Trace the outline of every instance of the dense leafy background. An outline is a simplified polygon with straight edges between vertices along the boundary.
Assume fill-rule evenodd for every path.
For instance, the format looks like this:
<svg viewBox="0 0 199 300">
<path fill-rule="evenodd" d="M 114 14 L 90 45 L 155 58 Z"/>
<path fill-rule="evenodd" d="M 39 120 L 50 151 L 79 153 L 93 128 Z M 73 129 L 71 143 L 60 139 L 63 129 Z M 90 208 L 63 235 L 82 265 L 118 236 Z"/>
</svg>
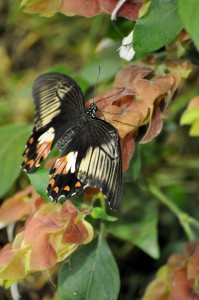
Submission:
<svg viewBox="0 0 199 300">
<path fill-rule="evenodd" d="M 183 251 L 183 246 L 188 240 L 198 236 L 198 229 L 190 228 L 189 215 L 199 220 L 198 199 L 199 161 L 198 156 L 199 148 L 198 137 L 189 137 L 189 128 L 180 126 L 180 118 L 190 100 L 199 93 L 198 86 L 199 74 L 198 69 L 199 57 L 196 49 L 199 45 L 198 24 L 199 14 L 197 9 L 193 12 L 191 7 L 197 7 L 197 1 L 154 1 L 148 11 L 135 25 L 133 46 L 137 52 L 134 61 L 150 52 L 158 50 L 157 54 L 162 60 L 181 57 L 190 59 L 194 64 L 192 73 L 187 81 L 182 82 L 168 118 L 160 135 L 149 144 L 138 145 L 144 131 L 142 127 L 137 138 L 136 151 L 128 171 L 124 175 L 124 195 L 118 212 L 112 212 L 107 207 L 107 213 L 119 219 L 115 222 L 109 222 L 105 229 L 107 241 L 101 234 L 90 244 L 78 249 L 67 265 L 63 264 L 59 275 L 58 288 L 60 299 L 73 299 L 74 285 L 77 284 L 77 290 L 82 284 L 81 295 L 94 295 L 97 288 L 92 282 L 93 278 L 98 282 L 102 281 L 100 299 L 106 299 L 103 293 L 106 289 L 111 299 L 138 299 L 142 296 L 147 285 L 153 278 L 158 268 L 164 264 L 172 253 Z M 27 185 L 28 179 L 20 170 L 19 166 L 26 139 L 31 131 L 34 110 L 31 95 L 31 88 L 33 81 L 39 74 L 50 70 L 64 72 L 76 79 L 89 99 L 93 95 L 100 65 L 101 71 L 97 88 L 97 95 L 111 87 L 117 71 L 129 64 L 119 57 L 117 50 L 121 43 L 121 39 L 132 30 L 132 21 L 119 17 L 114 23 L 110 21 L 110 15 L 98 15 L 92 18 L 75 17 L 69 18 L 61 14 L 57 14 L 50 18 L 25 14 L 20 7 L 20 1 L 5 1 L 0 2 L 0 83 L 0 195 L 3 201 L 12 196 Z M 30 276 L 20 285 L 19 289 L 24 299 L 40 299 L 45 296 L 52 300 L 56 290 L 45 273 Z M 31 182 L 39 193 L 44 195 L 48 174 L 44 169 L 29 178 Z M 186 45 L 188 51 L 182 51 L 181 45 L 174 41 L 177 35 L 184 26 L 192 38 L 194 43 Z M 114 221 L 100 211 L 96 211 L 95 219 L 88 218 L 98 233 L 100 220 Z M 2 247 L 6 242 L 6 234 L 2 229 L 0 241 Z M 10 299 L 10 292 L 3 289 L 0 292 L 5 299 Z M 107 38 L 109 47 L 103 48 L 100 43 Z M 51 278 L 56 283 L 58 266 Z M 75 271 L 75 282 L 70 270 Z M 96 299 L 92 296 L 84 299 Z M 67 290 L 67 283 L 72 288 Z M 91 266 L 93 274 L 89 274 Z M 101 262 L 105 264 L 104 271 Z"/>
</svg>

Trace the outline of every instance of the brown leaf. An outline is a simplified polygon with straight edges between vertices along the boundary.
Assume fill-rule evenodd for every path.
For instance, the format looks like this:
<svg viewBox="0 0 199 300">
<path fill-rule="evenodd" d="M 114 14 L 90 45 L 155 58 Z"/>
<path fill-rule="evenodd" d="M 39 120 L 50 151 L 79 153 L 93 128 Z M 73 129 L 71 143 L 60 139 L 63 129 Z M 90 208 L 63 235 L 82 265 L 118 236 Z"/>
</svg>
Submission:
<svg viewBox="0 0 199 300">
<path fill-rule="evenodd" d="M 115 87 L 119 88 L 124 87 L 128 89 L 134 89 L 134 82 L 137 80 L 145 78 L 148 75 L 154 72 L 152 68 L 145 67 L 141 67 L 138 65 L 132 65 L 120 70 L 115 77 L 114 86 Z"/>
<path fill-rule="evenodd" d="M 173 86 L 174 82 L 174 81 L 173 77 L 169 75 L 164 75 L 166 76 L 158 76 L 151 80 L 151 81 L 144 79 L 136 80 L 134 84 L 134 87 L 137 95 L 149 108 L 153 108 L 154 101 L 162 99 L 162 97 L 164 97 L 166 93 L 170 91 Z"/>
<path fill-rule="evenodd" d="M 174 254 L 169 257 L 167 265 L 162 267 L 158 272 L 155 281 L 154 279 L 147 288 L 143 298 L 143 300 L 158 299 L 179 300 L 199 300 L 198 287 L 197 281 L 199 276 L 198 272 L 199 260 L 199 241 L 193 241 L 185 244 L 185 254 Z M 159 294 L 159 298 L 156 298 L 158 292 Z M 163 297 L 166 296 L 166 298 Z"/>
<path fill-rule="evenodd" d="M 93 197 L 93 196 L 97 195 L 100 191 L 100 190 L 99 188 L 91 187 L 86 187 L 84 190 L 84 199 L 87 201 L 92 201 Z"/>
<path fill-rule="evenodd" d="M 163 126 L 163 120 L 161 114 L 161 112 L 159 106 L 155 105 L 153 110 L 151 118 L 149 122 L 149 126 L 147 130 L 147 131 L 143 137 L 140 142 L 140 144 L 144 144 L 149 142 L 153 140 L 161 131 Z"/>
<path fill-rule="evenodd" d="M 81 220 L 76 223 L 75 224 L 73 219 L 73 221 L 71 220 L 63 234 L 62 242 L 65 243 L 82 244 L 84 240 L 86 240 L 88 237 L 88 232 L 86 228 Z"/>
<path fill-rule="evenodd" d="M 188 279 L 195 279 L 199 278 L 199 241 L 194 241 L 187 243 L 185 246 L 185 250 L 189 258 L 187 266 L 187 275 Z"/>
<path fill-rule="evenodd" d="M 60 12 L 68 16 L 72 16 L 77 15 L 86 17 L 90 17 L 94 16 L 98 14 L 111 14 L 117 4 L 117 0 L 86 0 L 88 1 L 82 0 L 62 0 L 64 1 L 58 0 L 24 0 L 20 3 L 26 13 L 37 13 L 46 16 L 51 16 L 58 12 Z M 138 19 L 138 14 L 140 9 L 143 4 L 143 1 L 138 1 L 134 2 L 127 2 L 122 5 L 118 12 L 118 15 L 129 19 L 134 20 Z"/>
<path fill-rule="evenodd" d="M 127 171 L 128 168 L 132 157 L 135 150 L 135 138 L 133 133 L 128 133 L 125 137 L 122 143 L 122 162 L 123 172 Z"/>
<path fill-rule="evenodd" d="M 193 280 L 187 280 L 186 269 L 184 268 L 181 269 L 176 271 L 172 274 L 171 282 L 172 280 L 172 288 L 170 294 L 170 299 L 175 300 L 198 300 L 199 298 L 199 296 L 194 293 L 193 291 L 193 287 L 194 283 Z"/>
<path fill-rule="evenodd" d="M 189 71 L 189 66 L 185 63 L 180 61 L 179 64 L 168 62 L 161 67 L 162 75 L 156 75 L 156 71 L 155 67 L 151 68 L 137 65 L 132 65 L 121 70 L 120 70 L 116 76 L 114 84 L 115 88 L 109 90 L 94 99 L 99 111 L 99 117 L 112 124 L 118 131 L 121 139 L 124 140 L 127 135 L 131 133 L 136 133 L 140 126 L 144 125 L 149 121 L 149 126 L 147 131 L 140 143 L 146 143 L 152 140 L 161 132 L 163 125 L 163 119 L 168 114 L 172 101 L 174 95 L 182 77 Z M 124 167 L 125 171 L 129 164 L 133 151 L 133 142 L 131 139 L 131 147 L 128 145 L 129 152 L 122 152 Z M 93 98 L 85 104 L 88 105 L 93 102 Z M 124 141 L 123 148 L 126 146 Z M 160 74 L 159 69 L 157 74 Z"/>
<path fill-rule="evenodd" d="M 195 96 L 189 103 L 187 109 L 189 110 L 193 110 L 199 108 L 199 96 Z"/>
<path fill-rule="evenodd" d="M 6 223 L 15 222 L 19 220 L 22 220 L 26 218 L 30 215 L 35 213 L 35 211 L 45 204 L 45 202 L 34 190 L 32 186 L 29 186 L 25 189 L 17 193 L 12 197 L 4 201 L 0 208 L 0 221 Z"/>
</svg>

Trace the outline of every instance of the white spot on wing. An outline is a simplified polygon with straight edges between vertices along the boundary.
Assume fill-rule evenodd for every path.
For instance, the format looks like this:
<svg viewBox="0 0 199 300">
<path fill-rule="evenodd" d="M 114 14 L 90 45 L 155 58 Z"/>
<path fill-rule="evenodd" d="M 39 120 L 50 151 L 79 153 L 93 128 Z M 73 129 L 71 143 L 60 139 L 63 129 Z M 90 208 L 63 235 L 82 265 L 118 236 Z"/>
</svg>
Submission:
<svg viewBox="0 0 199 300">
<path fill-rule="evenodd" d="M 70 152 L 67 156 L 67 164 L 66 169 L 67 173 L 70 169 L 71 173 L 72 173 L 76 172 L 75 171 L 76 164 L 77 152 Z"/>
<path fill-rule="evenodd" d="M 54 140 L 55 133 L 53 132 L 55 132 L 53 127 L 50 127 L 47 131 L 40 136 L 38 140 L 39 142 L 39 144 L 43 144 L 45 142 L 49 143 L 52 142 L 53 138 Z"/>
</svg>

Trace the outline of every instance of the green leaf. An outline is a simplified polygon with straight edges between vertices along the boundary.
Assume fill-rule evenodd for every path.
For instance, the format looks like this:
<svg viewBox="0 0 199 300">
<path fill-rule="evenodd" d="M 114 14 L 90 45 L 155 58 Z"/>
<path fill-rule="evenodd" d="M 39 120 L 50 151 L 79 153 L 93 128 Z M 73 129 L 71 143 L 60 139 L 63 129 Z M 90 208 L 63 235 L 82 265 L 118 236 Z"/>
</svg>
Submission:
<svg viewBox="0 0 199 300">
<path fill-rule="evenodd" d="M 81 75 L 83 78 L 85 80 L 91 84 L 91 85 L 95 85 L 96 84 L 99 73 L 99 66 L 100 68 L 100 76 L 98 82 L 105 81 L 107 81 L 114 77 L 117 72 L 119 71 L 120 67 L 118 63 L 117 64 L 118 59 L 115 59 L 113 55 L 112 59 L 111 57 L 105 58 L 93 58 L 90 62 L 85 65 L 83 70 L 82 71 Z"/>
<path fill-rule="evenodd" d="M 199 118 L 198 120 L 194 122 L 191 128 L 189 133 L 190 135 L 191 136 L 196 137 L 194 136 L 199 136 Z"/>
<path fill-rule="evenodd" d="M 27 174 L 30 180 L 30 181 L 34 188 L 37 192 L 39 194 L 48 202 L 51 202 L 51 200 L 47 195 L 46 190 L 48 185 L 49 179 L 49 169 L 44 169 L 40 168 L 33 174 Z"/>
<path fill-rule="evenodd" d="M 183 27 L 179 18 L 177 8 L 177 0 L 152 0 L 151 4 L 146 14 L 136 22 L 134 29 L 133 42 L 133 47 L 136 52 L 141 52 L 146 53 L 155 51 L 167 44 L 173 41 Z"/>
<path fill-rule="evenodd" d="M 108 230 L 111 234 L 119 238 L 129 242 L 135 245 L 141 249 L 150 256 L 155 259 L 159 258 L 158 232 L 157 229 L 158 217 L 156 203 L 152 202 L 147 205 L 147 206 L 143 217 L 138 222 L 134 223 L 129 223 L 119 224 L 109 225 Z"/>
<path fill-rule="evenodd" d="M 22 154 L 24 150 L 26 142 L 31 131 L 32 127 L 26 124 L 11 124 L 0 127 L 0 176 L 1 180 L 0 197 L 4 195 L 11 187 L 19 175 L 21 171 L 20 165 L 22 161 Z"/>
<path fill-rule="evenodd" d="M 188 0 L 190 1 L 184 0 L 178 0 L 178 8 L 179 14 L 181 18 L 183 24 L 185 28 L 192 38 L 198 50 L 199 48 L 199 4 L 198 0 Z"/>
<path fill-rule="evenodd" d="M 180 124 L 183 125 L 192 124 L 194 121 L 199 120 L 199 108 L 196 108 L 192 110 L 185 110 L 182 116 L 181 115 Z"/>
<path fill-rule="evenodd" d="M 93 209 L 91 213 L 91 216 L 95 219 L 101 219 L 106 221 L 113 222 L 117 220 L 117 218 L 113 216 L 111 216 L 107 214 L 106 213 L 101 207 L 97 207 L 93 208 Z"/>
<path fill-rule="evenodd" d="M 103 235 L 102 234 L 97 238 L 90 243 L 84 246 L 80 247 L 77 251 L 72 254 L 69 264 L 64 263 L 60 271 L 58 281 L 58 292 L 60 300 L 74 300 L 72 299 L 81 300 L 83 299 L 88 300 L 105 299 L 109 299 L 113 300 L 118 298 L 120 283 L 119 274 L 118 269 L 113 256 L 107 243 Z"/>
<path fill-rule="evenodd" d="M 119 71 L 120 67 L 121 60 L 119 56 L 117 51 L 118 47 L 118 45 L 114 44 L 113 45 L 104 49 L 99 51 L 94 57 L 90 57 L 89 61 L 84 65 L 81 73 L 81 77 L 92 85 L 96 85 L 97 79 L 98 77 L 98 84 L 103 81 L 107 81 L 114 78 L 116 73 Z M 100 75 L 99 72 L 99 66 L 100 68 Z"/>
<path fill-rule="evenodd" d="M 141 157 L 140 153 L 141 145 L 137 144 L 139 145 L 136 145 L 136 147 L 132 160 L 131 166 L 133 178 L 134 181 L 139 177 L 141 169 Z"/>
</svg>

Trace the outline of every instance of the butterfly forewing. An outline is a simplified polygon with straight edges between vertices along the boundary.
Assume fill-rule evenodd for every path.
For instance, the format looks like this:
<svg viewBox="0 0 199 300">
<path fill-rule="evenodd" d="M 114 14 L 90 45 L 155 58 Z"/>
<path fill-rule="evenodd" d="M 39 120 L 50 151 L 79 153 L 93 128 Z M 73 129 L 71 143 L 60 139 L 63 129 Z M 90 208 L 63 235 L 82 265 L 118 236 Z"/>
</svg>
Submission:
<svg viewBox="0 0 199 300">
<path fill-rule="evenodd" d="M 31 135 L 27 143 L 26 148 L 23 154 L 25 157 L 22 166 L 25 171 L 32 174 L 40 164 L 48 155 L 57 141 L 68 132 L 79 126 L 79 117 L 82 113 L 84 101 L 82 92 L 78 85 L 69 77 L 63 74 L 57 73 L 46 73 L 46 74 L 39 76 L 36 80 L 33 86 L 33 95 L 35 107 L 35 126 Z"/>
<path fill-rule="evenodd" d="M 57 73 L 47 73 L 38 77 L 33 86 L 33 94 L 35 106 L 35 123 L 37 128 L 42 127 L 52 122 L 55 117 L 60 116 L 55 120 L 57 120 L 55 125 L 58 125 L 64 119 L 66 123 L 78 117 L 81 111 L 84 107 L 84 100 L 82 92 L 78 85 L 69 77 L 63 74 Z"/>
<path fill-rule="evenodd" d="M 55 135 L 55 131 L 53 127 L 49 127 L 51 128 L 43 128 L 45 129 L 38 131 L 35 127 L 28 141 L 27 142 L 25 152 L 24 150 L 23 154 L 25 157 L 22 164 L 22 168 L 27 172 L 30 173 L 34 173 L 36 169 L 41 163 L 42 161 L 46 159 L 46 158 L 50 152 L 56 141 Z"/>
<path fill-rule="evenodd" d="M 56 201 L 62 196 L 69 197 L 75 193 L 80 193 L 86 185 L 100 188 L 112 208 L 116 209 L 122 194 L 122 171 L 120 141 L 118 131 L 110 124 L 102 120 L 95 117 L 96 107 L 94 103 L 87 111 L 84 107 L 84 100 L 82 92 L 78 85 L 69 77 L 63 74 L 57 73 L 47 73 L 38 77 L 33 86 L 33 94 L 35 106 L 35 126 L 26 146 L 24 153 L 25 157 L 22 166 L 26 172 L 33 173 L 40 164 L 48 155 L 55 144 L 57 144 L 57 149 L 63 151 L 50 171 L 50 178 L 47 190 L 49 196 Z"/>
</svg>

